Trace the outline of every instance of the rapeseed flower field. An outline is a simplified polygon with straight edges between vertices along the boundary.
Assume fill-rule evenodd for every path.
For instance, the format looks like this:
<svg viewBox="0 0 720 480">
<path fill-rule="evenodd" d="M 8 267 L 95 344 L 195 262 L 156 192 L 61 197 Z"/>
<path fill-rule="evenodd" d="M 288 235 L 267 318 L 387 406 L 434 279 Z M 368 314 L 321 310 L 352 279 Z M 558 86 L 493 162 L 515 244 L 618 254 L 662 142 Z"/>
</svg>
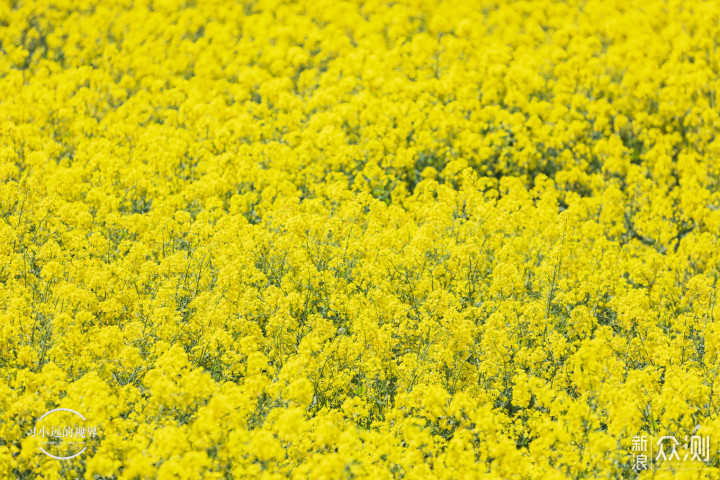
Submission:
<svg viewBox="0 0 720 480">
<path fill-rule="evenodd" d="M 720 3 L 715 0 L 366 0 L 1 0 L 0 19 L 0 479 L 445 479 L 720 478 L 720 303 Z"/>
</svg>

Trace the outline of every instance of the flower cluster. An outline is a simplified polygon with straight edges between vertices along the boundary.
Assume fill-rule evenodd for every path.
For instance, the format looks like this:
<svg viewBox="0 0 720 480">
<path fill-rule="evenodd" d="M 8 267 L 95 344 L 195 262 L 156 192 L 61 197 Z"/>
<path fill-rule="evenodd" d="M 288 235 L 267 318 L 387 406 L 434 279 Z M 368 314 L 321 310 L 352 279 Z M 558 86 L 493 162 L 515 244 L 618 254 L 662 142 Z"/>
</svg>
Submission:
<svg viewBox="0 0 720 480">
<path fill-rule="evenodd" d="M 0 6 L 0 478 L 379 479 L 718 477 L 720 432 L 720 283 L 720 3 L 712 0 L 532 0 L 258 1 L 184 0 L 9 0 Z M 54 407 L 76 410 L 103 434 L 86 439 L 83 454 L 61 462 L 38 451 L 37 420 Z M 654 471 L 632 468 L 633 437 L 710 437 L 711 454 L 691 470 L 661 462 Z"/>
</svg>

